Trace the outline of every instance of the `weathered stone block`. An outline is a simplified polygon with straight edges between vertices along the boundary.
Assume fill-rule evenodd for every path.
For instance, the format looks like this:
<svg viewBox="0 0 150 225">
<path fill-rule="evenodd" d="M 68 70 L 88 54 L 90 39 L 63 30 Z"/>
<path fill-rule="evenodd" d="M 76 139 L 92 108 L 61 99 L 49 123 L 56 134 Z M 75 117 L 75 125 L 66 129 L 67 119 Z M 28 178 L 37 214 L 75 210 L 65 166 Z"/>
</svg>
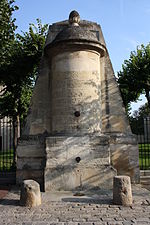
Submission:
<svg viewBox="0 0 150 225">
<path fill-rule="evenodd" d="M 19 170 L 23 169 L 21 170 L 39 170 L 44 168 L 45 164 L 45 159 L 41 158 L 35 158 L 37 157 L 32 158 L 28 158 L 27 157 L 23 158 L 18 158 L 17 163 L 17 169 Z"/>
<path fill-rule="evenodd" d="M 120 144 L 135 144 L 136 146 L 137 142 L 137 137 L 135 135 L 131 134 L 127 134 L 127 135 L 119 133 L 117 134 L 111 134 L 110 139 L 111 143 L 117 144 L 115 143 Z"/>
<path fill-rule="evenodd" d="M 113 185 L 113 178 L 116 174 L 116 170 L 112 169 L 114 168 L 110 166 L 85 167 L 87 166 L 80 167 L 80 166 L 76 167 L 72 167 L 71 165 L 69 166 L 60 166 L 45 170 L 45 191 L 52 191 L 56 190 L 58 191 L 63 190 L 67 191 L 80 190 L 91 190 L 96 188 L 101 189 L 99 188 L 112 189 Z"/>
<path fill-rule="evenodd" d="M 113 203 L 119 205 L 127 206 L 131 206 L 132 204 L 132 194 L 130 178 L 129 176 L 115 176 L 113 182 Z"/>
<path fill-rule="evenodd" d="M 19 145 L 17 148 L 17 153 L 18 157 L 26 157 L 24 158 L 29 157 L 37 157 L 35 158 L 39 157 L 43 157 L 44 155 L 44 151 L 43 146 L 37 145 L 39 144 L 33 145 L 34 144 L 30 145 L 29 143 L 26 145 Z"/>
<path fill-rule="evenodd" d="M 112 188 L 112 180 L 114 175 L 116 175 L 116 171 L 110 166 L 109 138 L 105 135 L 98 135 L 100 136 L 92 135 L 86 135 L 82 136 L 78 136 L 48 137 L 46 140 L 46 159 L 45 180 L 45 190 L 74 190 L 80 188 L 86 189 L 90 187 L 92 188 L 97 187 L 102 188 L 100 187 Z"/>
<path fill-rule="evenodd" d="M 22 206 L 33 207 L 41 205 L 41 199 L 40 186 L 36 181 L 32 180 L 24 180 L 21 186 L 20 203 Z"/>
<path fill-rule="evenodd" d="M 95 165 L 108 165 L 110 162 L 110 154 L 108 144 L 108 140 L 107 136 L 97 137 L 99 136 L 91 137 L 87 136 L 71 137 L 61 137 L 63 138 L 57 137 L 48 137 L 46 140 L 46 168 L 53 168 L 54 166 L 71 165 L 75 165 L 75 167 L 77 163 L 75 158 L 80 157 L 80 165 L 94 166 Z"/>
<path fill-rule="evenodd" d="M 138 148 L 135 136 L 133 135 L 129 135 L 115 134 L 117 135 L 112 135 L 110 139 L 110 148 L 111 160 L 112 164 L 117 171 L 117 174 L 120 175 L 127 175 L 131 177 L 131 181 L 134 183 L 139 183 L 139 155 Z M 133 140 L 132 138 L 133 136 Z"/>
</svg>

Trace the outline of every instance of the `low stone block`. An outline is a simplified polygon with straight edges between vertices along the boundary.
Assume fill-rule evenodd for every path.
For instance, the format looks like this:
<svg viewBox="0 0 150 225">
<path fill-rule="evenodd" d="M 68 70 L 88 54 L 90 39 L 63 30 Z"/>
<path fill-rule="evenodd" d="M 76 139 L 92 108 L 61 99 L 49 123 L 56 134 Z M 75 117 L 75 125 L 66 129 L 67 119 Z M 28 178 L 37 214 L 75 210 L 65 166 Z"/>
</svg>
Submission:
<svg viewBox="0 0 150 225">
<path fill-rule="evenodd" d="M 112 189 L 113 187 L 113 178 L 116 174 L 116 170 L 114 170 L 114 168 L 110 166 L 104 166 L 104 165 L 85 167 L 87 166 L 82 166 L 74 167 L 70 165 L 66 166 L 60 166 L 45 170 L 44 181 L 45 179 L 45 191 L 58 191 L 62 190 L 67 191 L 91 190 L 96 188 L 101 189 L 101 188 L 106 189 Z"/>
<path fill-rule="evenodd" d="M 32 180 L 24 180 L 21 187 L 20 201 L 20 205 L 29 207 L 33 207 L 41 205 L 41 197 L 40 186 L 36 181 Z"/>
<path fill-rule="evenodd" d="M 113 203 L 117 205 L 129 206 L 132 205 L 132 194 L 130 178 L 129 176 L 115 176 L 113 182 Z"/>
</svg>

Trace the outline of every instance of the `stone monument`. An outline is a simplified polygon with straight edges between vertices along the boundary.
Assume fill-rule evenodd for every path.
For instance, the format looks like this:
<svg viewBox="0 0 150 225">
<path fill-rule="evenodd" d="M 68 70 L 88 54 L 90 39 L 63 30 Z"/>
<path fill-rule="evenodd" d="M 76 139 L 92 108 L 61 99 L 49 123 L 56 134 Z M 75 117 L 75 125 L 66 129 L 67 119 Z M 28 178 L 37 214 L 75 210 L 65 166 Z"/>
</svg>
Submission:
<svg viewBox="0 0 150 225">
<path fill-rule="evenodd" d="M 112 188 L 113 178 L 116 174 L 130 176 L 132 181 L 137 183 L 139 179 L 138 148 L 135 136 L 131 132 L 113 70 L 102 32 L 101 28 L 98 24 L 84 20 L 80 20 L 80 16 L 77 11 L 72 11 L 69 16 L 69 20 L 55 23 L 50 26 L 41 63 L 39 75 L 37 79 L 32 98 L 24 132 L 19 142 L 17 150 L 17 182 L 20 183 L 24 179 L 33 179 L 39 182 L 45 191 L 72 190 L 81 190 L 97 188 Z"/>
</svg>

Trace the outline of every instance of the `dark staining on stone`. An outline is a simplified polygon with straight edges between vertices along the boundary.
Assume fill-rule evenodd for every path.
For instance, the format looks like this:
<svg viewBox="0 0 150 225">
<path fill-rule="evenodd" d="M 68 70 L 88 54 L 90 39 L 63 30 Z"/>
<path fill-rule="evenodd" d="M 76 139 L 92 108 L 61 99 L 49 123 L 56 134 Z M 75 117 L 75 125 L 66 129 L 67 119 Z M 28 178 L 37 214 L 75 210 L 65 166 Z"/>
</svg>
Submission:
<svg viewBox="0 0 150 225">
<path fill-rule="evenodd" d="M 80 126 L 78 125 L 76 126 L 77 130 L 80 130 Z"/>
<path fill-rule="evenodd" d="M 83 41 L 87 42 L 91 41 L 95 43 L 100 43 L 97 38 L 96 34 L 92 32 L 91 31 L 86 29 L 79 26 L 69 26 L 65 28 L 56 35 L 56 37 L 52 43 L 52 44 L 64 41 Z"/>
<path fill-rule="evenodd" d="M 80 157 L 76 157 L 76 161 L 78 164 L 81 160 L 81 158 Z"/>
<path fill-rule="evenodd" d="M 74 115 L 76 116 L 74 117 L 79 117 L 80 115 L 80 111 L 75 111 Z"/>
</svg>

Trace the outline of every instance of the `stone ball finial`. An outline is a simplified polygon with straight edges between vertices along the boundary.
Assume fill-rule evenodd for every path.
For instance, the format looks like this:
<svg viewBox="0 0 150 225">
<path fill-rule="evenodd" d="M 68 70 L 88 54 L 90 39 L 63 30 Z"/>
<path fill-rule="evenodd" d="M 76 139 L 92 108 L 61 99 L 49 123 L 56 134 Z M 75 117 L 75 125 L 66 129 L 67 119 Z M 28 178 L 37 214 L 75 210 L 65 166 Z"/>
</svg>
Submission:
<svg viewBox="0 0 150 225">
<path fill-rule="evenodd" d="M 74 10 L 70 12 L 72 13 L 69 14 L 69 23 L 74 26 L 79 26 L 80 18 L 80 16 L 78 12 Z"/>
</svg>

